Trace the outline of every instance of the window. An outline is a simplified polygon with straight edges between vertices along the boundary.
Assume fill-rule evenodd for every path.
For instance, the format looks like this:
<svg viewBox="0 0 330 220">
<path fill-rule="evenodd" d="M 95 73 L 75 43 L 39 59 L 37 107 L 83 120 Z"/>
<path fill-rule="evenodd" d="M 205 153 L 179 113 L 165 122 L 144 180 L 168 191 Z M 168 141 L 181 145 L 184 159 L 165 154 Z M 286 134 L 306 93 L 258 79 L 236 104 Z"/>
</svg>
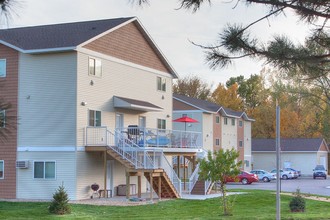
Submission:
<svg viewBox="0 0 330 220">
<path fill-rule="evenodd" d="M 239 120 L 239 127 L 242 127 L 243 125 L 243 121 L 241 120 Z"/>
<path fill-rule="evenodd" d="M 161 77 L 157 77 L 157 90 L 160 91 L 166 91 L 166 79 Z"/>
<path fill-rule="evenodd" d="M 235 125 L 235 119 L 233 117 L 231 120 L 231 123 L 234 127 Z"/>
<path fill-rule="evenodd" d="M 102 69 L 101 60 L 96 59 L 92 58 L 89 58 L 89 75 L 101 77 L 102 73 Z"/>
<path fill-rule="evenodd" d="M 0 179 L 4 179 L 4 161 L 2 160 L 0 160 Z"/>
<path fill-rule="evenodd" d="M 249 160 L 244 160 L 245 166 L 248 167 L 249 167 Z"/>
<path fill-rule="evenodd" d="M 35 161 L 34 164 L 34 178 L 37 179 L 55 179 L 55 162 L 53 161 Z"/>
<path fill-rule="evenodd" d="M 5 110 L 0 110 L 0 128 L 4 128 L 5 126 Z"/>
<path fill-rule="evenodd" d="M 164 119 L 157 119 L 157 128 L 160 129 L 166 129 L 166 120 Z"/>
<path fill-rule="evenodd" d="M 243 147 L 243 141 L 239 141 L 239 147 Z"/>
<path fill-rule="evenodd" d="M 224 124 L 227 125 L 228 123 L 228 118 L 224 118 Z"/>
<path fill-rule="evenodd" d="M 89 126 L 101 126 L 101 111 L 89 110 Z"/>
<path fill-rule="evenodd" d="M 0 79 L 2 77 L 6 77 L 6 60 L 5 59 L 1 59 L 0 62 Z"/>
<path fill-rule="evenodd" d="M 219 124 L 220 122 L 220 117 L 218 116 L 216 116 L 216 123 Z"/>
<path fill-rule="evenodd" d="M 218 146 L 220 145 L 220 139 L 215 139 L 215 145 Z"/>
</svg>

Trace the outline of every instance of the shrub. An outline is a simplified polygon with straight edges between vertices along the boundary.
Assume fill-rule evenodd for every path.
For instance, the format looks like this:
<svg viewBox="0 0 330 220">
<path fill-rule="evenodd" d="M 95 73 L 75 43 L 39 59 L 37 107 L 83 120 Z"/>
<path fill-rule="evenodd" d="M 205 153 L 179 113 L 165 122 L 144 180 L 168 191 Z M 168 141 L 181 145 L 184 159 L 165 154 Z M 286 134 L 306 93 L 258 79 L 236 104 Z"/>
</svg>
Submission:
<svg viewBox="0 0 330 220">
<path fill-rule="evenodd" d="M 68 203 L 69 201 L 68 196 L 64 188 L 63 183 L 61 187 L 60 185 L 59 187 L 53 195 L 53 199 L 48 209 L 49 209 L 49 212 L 54 214 L 61 215 L 67 214 L 71 213 L 71 208 L 69 204 Z"/>
<path fill-rule="evenodd" d="M 295 195 L 291 200 L 289 204 L 289 205 L 291 212 L 304 212 L 305 208 L 305 199 L 301 196 L 300 191 L 301 190 L 297 189 Z"/>
</svg>

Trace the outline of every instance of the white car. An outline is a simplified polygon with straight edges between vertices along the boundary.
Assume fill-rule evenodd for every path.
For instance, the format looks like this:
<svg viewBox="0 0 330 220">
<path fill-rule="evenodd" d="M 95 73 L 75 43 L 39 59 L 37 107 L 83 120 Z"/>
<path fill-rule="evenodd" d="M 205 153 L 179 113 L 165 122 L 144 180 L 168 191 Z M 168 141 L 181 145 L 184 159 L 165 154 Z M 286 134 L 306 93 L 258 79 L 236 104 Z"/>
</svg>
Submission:
<svg viewBox="0 0 330 220">
<path fill-rule="evenodd" d="M 276 180 L 276 174 L 272 173 L 269 172 L 264 170 L 258 169 L 254 170 L 251 170 L 250 173 L 252 173 L 257 174 L 259 181 L 268 182 L 270 182 L 272 180 Z"/>
<path fill-rule="evenodd" d="M 281 179 L 287 180 L 285 179 L 291 179 L 295 178 L 294 172 L 290 171 L 286 171 L 282 169 L 281 168 L 280 173 Z M 277 170 L 275 169 L 270 172 L 276 174 L 277 172 Z"/>
</svg>

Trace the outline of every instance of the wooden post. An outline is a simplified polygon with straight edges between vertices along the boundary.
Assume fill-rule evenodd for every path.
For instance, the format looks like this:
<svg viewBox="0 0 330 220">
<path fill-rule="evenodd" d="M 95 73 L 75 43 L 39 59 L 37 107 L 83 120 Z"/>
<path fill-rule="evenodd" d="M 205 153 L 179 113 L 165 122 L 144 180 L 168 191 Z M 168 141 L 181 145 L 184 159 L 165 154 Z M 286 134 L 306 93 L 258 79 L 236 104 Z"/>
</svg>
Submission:
<svg viewBox="0 0 330 220">
<path fill-rule="evenodd" d="M 158 190 L 159 200 L 161 200 L 161 176 L 159 176 L 158 179 Z"/>
<path fill-rule="evenodd" d="M 104 198 L 108 197 L 107 196 L 107 190 L 106 192 L 107 188 L 107 152 L 105 149 L 104 154 L 104 165 L 103 163 L 104 167 Z"/>
<path fill-rule="evenodd" d="M 141 198 L 142 193 L 141 192 L 141 186 L 142 188 L 141 179 L 141 175 L 139 175 L 138 178 L 138 198 Z"/>
<path fill-rule="evenodd" d="M 185 161 L 186 159 L 184 155 L 183 158 L 183 176 L 184 190 L 186 189 L 186 178 L 185 180 L 186 176 L 186 172 Z"/>
<path fill-rule="evenodd" d="M 127 170 L 126 172 L 126 199 L 129 200 L 130 196 L 130 174 Z"/>
<path fill-rule="evenodd" d="M 150 201 L 153 201 L 153 179 L 152 172 L 149 173 L 150 181 Z"/>
</svg>

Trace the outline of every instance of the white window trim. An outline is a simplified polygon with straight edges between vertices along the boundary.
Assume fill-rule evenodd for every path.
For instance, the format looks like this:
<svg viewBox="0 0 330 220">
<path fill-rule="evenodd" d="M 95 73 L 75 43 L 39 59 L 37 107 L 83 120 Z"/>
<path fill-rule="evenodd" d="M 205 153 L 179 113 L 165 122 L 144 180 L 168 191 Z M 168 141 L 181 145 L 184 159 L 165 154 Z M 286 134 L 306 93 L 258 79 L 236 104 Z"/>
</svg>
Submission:
<svg viewBox="0 0 330 220">
<path fill-rule="evenodd" d="M 33 173 L 32 171 L 33 179 L 36 180 L 56 180 L 57 176 L 56 173 L 57 175 L 57 162 L 54 160 L 37 160 L 33 161 Z M 55 164 L 55 177 L 53 178 L 45 178 L 45 163 L 48 162 L 54 162 Z M 35 166 L 35 162 L 43 162 L 44 164 L 43 178 L 36 178 L 34 177 L 35 175 L 34 176 L 35 172 L 34 168 Z"/>
<path fill-rule="evenodd" d="M 6 66 L 6 59 L 0 59 L 0 63 L 2 61 L 4 61 L 4 72 L 5 70 L 4 75 L 1 75 L 1 72 L 0 74 L 0 78 L 5 78 L 6 76 L 6 69 L 7 71 Z"/>
<path fill-rule="evenodd" d="M 102 76 L 103 70 L 102 61 L 100 59 L 93 57 L 89 57 L 88 60 L 88 75 L 91 76 L 101 78 Z M 90 71 L 90 61 L 91 59 L 94 60 L 94 74 L 91 74 Z M 101 64 L 100 72 L 98 75 L 96 72 L 96 68 L 97 70 L 96 65 L 96 64 L 98 60 Z"/>
<path fill-rule="evenodd" d="M 243 127 L 243 121 L 241 120 L 239 120 L 239 127 Z"/>
<path fill-rule="evenodd" d="M 221 120 L 220 121 L 220 116 L 216 116 L 215 122 L 217 123 L 215 124 L 219 124 Z M 218 121 L 217 122 L 217 120 L 218 120 Z"/>
<path fill-rule="evenodd" d="M 0 179 L 4 179 L 5 167 L 4 160 L 0 160 L 1 163 L 2 161 L 3 167 L 2 166 L 3 170 L 2 177 L 0 175 Z"/>
<path fill-rule="evenodd" d="M 224 117 L 224 125 L 228 125 L 228 118 L 226 117 Z"/>
<path fill-rule="evenodd" d="M 156 80 L 157 84 L 157 91 L 164 92 L 166 92 L 166 87 L 167 81 L 165 77 L 157 76 L 157 82 Z M 158 79 L 160 79 L 160 88 L 158 88 Z M 163 91 L 163 88 L 163 79 L 165 82 L 165 87 Z"/>
<path fill-rule="evenodd" d="M 231 121 L 231 125 L 234 126 L 236 125 L 236 119 L 232 118 Z"/>
<path fill-rule="evenodd" d="M 243 140 L 239 140 L 239 148 L 240 147 L 244 147 L 244 143 Z M 241 142 L 242 144 L 241 146 L 240 144 Z"/>
<path fill-rule="evenodd" d="M 157 129 L 163 129 L 163 130 L 166 130 L 166 125 L 167 123 L 166 123 L 166 119 L 161 119 L 161 118 L 159 118 L 157 119 L 157 126 L 156 127 L 157 127 Z M 165 124 L 164 124 L 165 125 L 165 128 L 160 128 L 158 127 L 158 121 L 161 120 L 161 122 L 164 122 Z M 161 125 L 163 125 L 161 124 Z M 162 126 L 161 127 L 162 127 Z"/>
<path fill-rule="evenodd" d="M 215 143 L 216 146 L 220 146 L 220 139 L 218 138 L 216 138 Z M 218 143 L 217 144 L 217 142 L 218 142 Z"/>
</svg>

